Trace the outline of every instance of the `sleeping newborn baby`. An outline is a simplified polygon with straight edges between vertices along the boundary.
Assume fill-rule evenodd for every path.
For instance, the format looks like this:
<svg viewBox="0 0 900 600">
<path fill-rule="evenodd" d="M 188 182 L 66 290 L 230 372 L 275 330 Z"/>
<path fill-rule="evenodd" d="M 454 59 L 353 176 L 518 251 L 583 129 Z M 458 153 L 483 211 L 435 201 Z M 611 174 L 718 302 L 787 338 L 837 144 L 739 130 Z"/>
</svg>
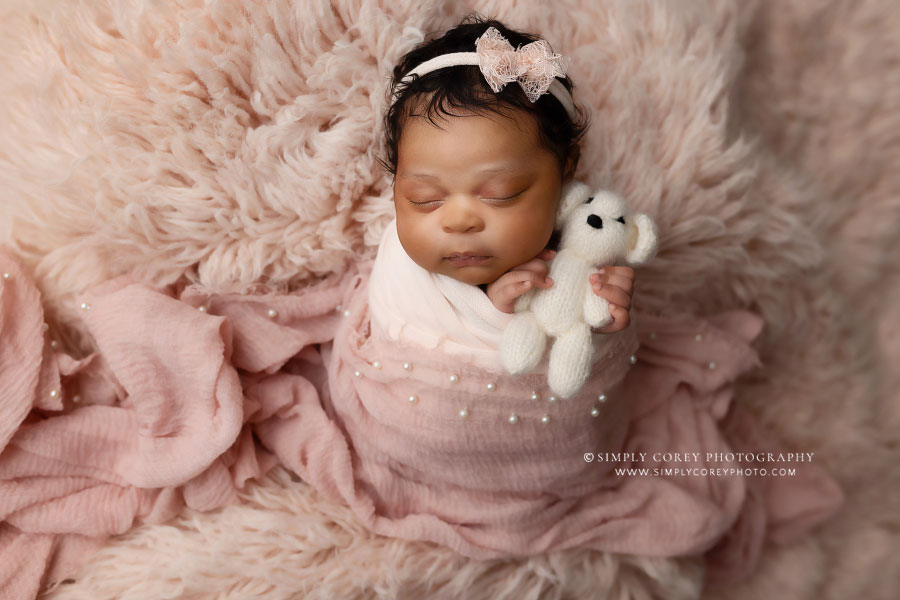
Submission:
<svg viewBox="0 0 900 600">
<path fill-rule="evenodd" d="M 612 268 L 595 292 L 613 303 L 613 324 L 593 333 L 594 361 L 583 387 L 573 397 L 558 398 L 548 390 L 546 356 L 531 373 L 510 376 L 501 365 L 498 348 L 517 298 L 529 289 L 554 285 L 545 279 L 561 190 L 574 174 L 581 132 L 565 74 L 549 68 L 547 54 L 534 59 L 550 74 L 536 93 L 528 79 L 491 71 L 509 57 L 466 62 L 498 42 L 498 29 L 478 23 L 463 25 L 409 52 L 394 71 L 395 99 L 386 116 L 388 166 L 394 175 L 395 218 L 385 229 L 374 262 L 353 265 L 339 305 L 343 317 L 330 343 L 320 345 L 327 374 L 321 403 L 306 403 L 296 415 L 297 431 L 285 430 L 280 458 L 315 487 L 350 506 L 371 530 L 384 535 L 437 542 L 473 558 L 500 558 L 576 547 L 655 556 L 703 554 L 720 580 L 750 573 L 766 535 L 783 542 L 830 515 L 837 505 L 832 483 L 812 466 L 801 477 L 764 479 L 715 470 L 715 457 L 737 450 L 769 448 L 747 415 L 731 404 L 731 386 L 736 376 L 760 364 L 750 344 L 762 327 L 759 317 L 741 310 L 709 318 L 641 316 L 629 324 L 632 270 Z M 690 476 L 662 468 L 674 457 L 689 457 L 695 470 Z M 515 45 L 532 40 L 503 27 Z"/>
<path fill-rule="evenodd" d="M 553 195 L 534 198 L 528 192 L 543 181 L 530 170 L 522 174 L 512 195 L 535 204 L 518 214 L 514 203 L 500 207 L 463 187 L 502 184 L 472 184 L 462 168 L 453 175 L 406 187 L 400 177 L 395 189 L 396 217 L 385 229 L 374 261 L 353 266 L 340 298 L 341 320 L 330 343 L 320 346 L 327 374 L 320 403 L 305 402 L 281 435 L 284 451 L 274 448 L 280 459 L 333 500 L 348 504 L 371 530 L 388 536 L 439 543 L 475 559 L 502 558 L 577 547 L 652 556 L 706 554 L 711 577 L 727 581 L 750 573 L 766 534 L 786 540 L 832 513 L 836 501 L 825 475 L 812 468 L 802 477 L 765 480 L 715 470 L 715 457 L 738 450 L 768 450 L 748 416 L 731 404 L 731 385 L 737 376 L 760 363 L 750 345 L 762 322 L 750 313 L 734 311 L 706 320 L 685 316 L 666 318 L 642 314 L 622 330 L 593 336 L 595 361 L 583 388 L 571 398 L 556 398 L 547 386 L 547 357 L 528 375 L 508 375 L 501 363 L 498 344 L 513 315 L 494 303 L 490 295 L 523 259 L 516 250 L 526 234 L 502 236 L 502 228 L 536 227 L 538 199 L 553 205 Z M 456 153 L 480 151 L 499 158 L 502 136 L 498 131 Z M 464 128 L 504 127 L 503 117 L 473 116 L 456 120 Z M 666 471 L 671 457 L 691 457 L 694 474 Z M 519 165 L 538 152 L 522 140 L 506 150 L 522 149 Z M 468 252 L 480 258 L 456 259 L 454 255 Z M 547 208 L 542 217 L 552 221 L 553 211 Z M 647 468 L 643 475 L 622 469 Z M 435 202 L 426 209 L 412 202 Z"/>
<path fill-rule="evenodd" d="M 618 333 L 595 336 L 597 361 L 582 394 L 562 401 L 551 394 L 546 385 L 546 359 L 529 375 L 509 376 L 500 363 L 499 344 L 516 298 L 532 286 L 547 287 L 545 259 L 564 179 L 557 157 L 541 145 L 534 117 L 511 109 L 503 114 L 451 116 L 436 126 L 421 117 L 407 120 L 400 139 L 394 199 L 396 218 L 386 227 L 369 277 L 347 294 L 343 303 L 349 313 L 336 333 L 329 373 L 332 401 L 355 454 L 357 500 L 367 504 L 375 530 L 391 535 L 438 541 L 469 555 L 482 558 L 562 548 L 584 537 L 587 514 L 621 510 L 616 502 L 584 503 L 616 483 L 607 466 L 584 462 L 583 453 L 620 451 L 627 428 L 626 406 L 619 389 L 638 345 L 635 328 L 626 326 L 629 287 L 609 299 L 621 306 Z M 595 535 L 617 539 L 623 549 L 629 546 L 617 523 Z M 665 547 L 663 531 L 655 548 Z"/>
</svg>

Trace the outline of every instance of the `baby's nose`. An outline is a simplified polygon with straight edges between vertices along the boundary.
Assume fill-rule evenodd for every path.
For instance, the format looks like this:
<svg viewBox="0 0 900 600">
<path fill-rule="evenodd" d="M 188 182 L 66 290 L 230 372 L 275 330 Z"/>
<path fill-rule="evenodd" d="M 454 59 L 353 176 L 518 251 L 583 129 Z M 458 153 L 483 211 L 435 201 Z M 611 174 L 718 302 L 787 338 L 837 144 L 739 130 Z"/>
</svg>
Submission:
<svg viewBox="0 0 900 600">
<path fill-rule="evenodd" d="M 592 214 L 587 217 L 587 223 L 592 227 L 598 229 L 602 229 L 603 225 L 602 219 L 598 215 Z"/>
<path fill-rule="evenodd" d="M 479 200 L 475 199 L 452 198 L 447 200 L 442 208 L 442 226 L 444 231 L 448 233 L 468 232 L 479 231 L 484 228 L 484 221 L 478 209 Z"/>
</svg>

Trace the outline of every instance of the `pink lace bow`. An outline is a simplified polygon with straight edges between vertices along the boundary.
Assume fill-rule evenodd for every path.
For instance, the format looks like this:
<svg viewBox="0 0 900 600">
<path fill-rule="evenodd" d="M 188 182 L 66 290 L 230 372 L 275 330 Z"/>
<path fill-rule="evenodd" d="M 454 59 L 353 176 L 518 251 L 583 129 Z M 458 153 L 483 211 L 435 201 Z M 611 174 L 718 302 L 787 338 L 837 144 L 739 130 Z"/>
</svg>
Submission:
<svg viewBox="0 0 900 600">
<path fill-rule="evenodd" d="M 517 81 L 530 101 L 534 102 L 547 91 L 556 77 L 565 77 L 569 61 L 568 57 L 553 53 L 549 44 L 544 39 L 533 42 L 515 50 L 496 28 L 490 27 L 476 41 L 476 52 L 479 58 L 479 68 L 495 94 L 503 89 L 508 82 Z"/>
</svg>

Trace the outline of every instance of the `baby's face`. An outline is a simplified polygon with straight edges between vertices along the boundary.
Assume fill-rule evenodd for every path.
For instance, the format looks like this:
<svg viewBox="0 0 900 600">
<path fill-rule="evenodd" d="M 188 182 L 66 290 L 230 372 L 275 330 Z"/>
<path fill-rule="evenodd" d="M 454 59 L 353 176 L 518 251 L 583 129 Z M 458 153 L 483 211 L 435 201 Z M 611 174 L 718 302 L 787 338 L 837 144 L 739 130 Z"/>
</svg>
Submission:
<svg viewBox="0 0 900 600">
<path fill-rule="evenodd" d="M 394 199 L 399 239 L 407 254 L 424 269 L 474 285 L 493 282 L 506 271 L 535 257 L 546 245 L 553 231 L 555 214 L 561 193 L 562 179 L 557 158 L 539 143 L 537 125 L 533 117 L 520 111 L 508 111 L 509 118 L 491 113 L 486 116 L 473 115 L 436 118 L 440 129 L 422 117 L 411 117 L 405 123 L 399 143 Z M 482 257 L 465 261 L 450 257 L 464 252 Z"/>
</svg>

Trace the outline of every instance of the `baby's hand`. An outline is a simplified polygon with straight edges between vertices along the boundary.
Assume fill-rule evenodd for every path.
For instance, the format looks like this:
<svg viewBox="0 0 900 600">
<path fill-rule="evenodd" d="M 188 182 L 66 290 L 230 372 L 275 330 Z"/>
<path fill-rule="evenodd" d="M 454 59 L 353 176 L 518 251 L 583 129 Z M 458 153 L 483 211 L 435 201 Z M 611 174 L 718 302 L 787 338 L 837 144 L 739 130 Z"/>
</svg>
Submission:
<svg viewBox="0 0 900 600">
<path fill-rule="evenodd" d="M 609 309 L 614 321 L 605 326 L 591 330 L 598 333 L 613 333 L 627 328 L 630 323 L 630 311 L 634 282 L 634 269 L 624 266 L 606 266 L 590 276 L 592 287 L 595 294 L 604 298 L 610 303 Z"/>
<path fill-rule="evenodd" d="M 517 298 L 534 287 L 549 288 L 553 284 L 552 279 L 548 277 L 549 268 L 547 262 L 555 256 L 556 252 L 545 248 L 537 257 L 506 272 L 495 281 L 488 285 L 486 292 L 489 298 L 500 311 L 507 313 L 513 313 Z"/>
<path fill-rule="evenodd" d="M 536 258 L 510 270 L 487 287 L 487 295 L 498 309 L 507 313 L 513 313 L 516 299 L 533 287 L 548 288 L 554 283 L 547 275 L 549 271 L 548 262 L 557 254 L 554 250 L 545 249 Z M 590 279 L 594 293 L 606 299 L 610 304 L 609 308 L 613 321 L 606 326 L 591 330 L 597 333 L 614 333 L 630 326 L 630 310 L 634 284 L 634 269 L 624 266 L 607 266 L 590 275 Z"/>
</svg>

